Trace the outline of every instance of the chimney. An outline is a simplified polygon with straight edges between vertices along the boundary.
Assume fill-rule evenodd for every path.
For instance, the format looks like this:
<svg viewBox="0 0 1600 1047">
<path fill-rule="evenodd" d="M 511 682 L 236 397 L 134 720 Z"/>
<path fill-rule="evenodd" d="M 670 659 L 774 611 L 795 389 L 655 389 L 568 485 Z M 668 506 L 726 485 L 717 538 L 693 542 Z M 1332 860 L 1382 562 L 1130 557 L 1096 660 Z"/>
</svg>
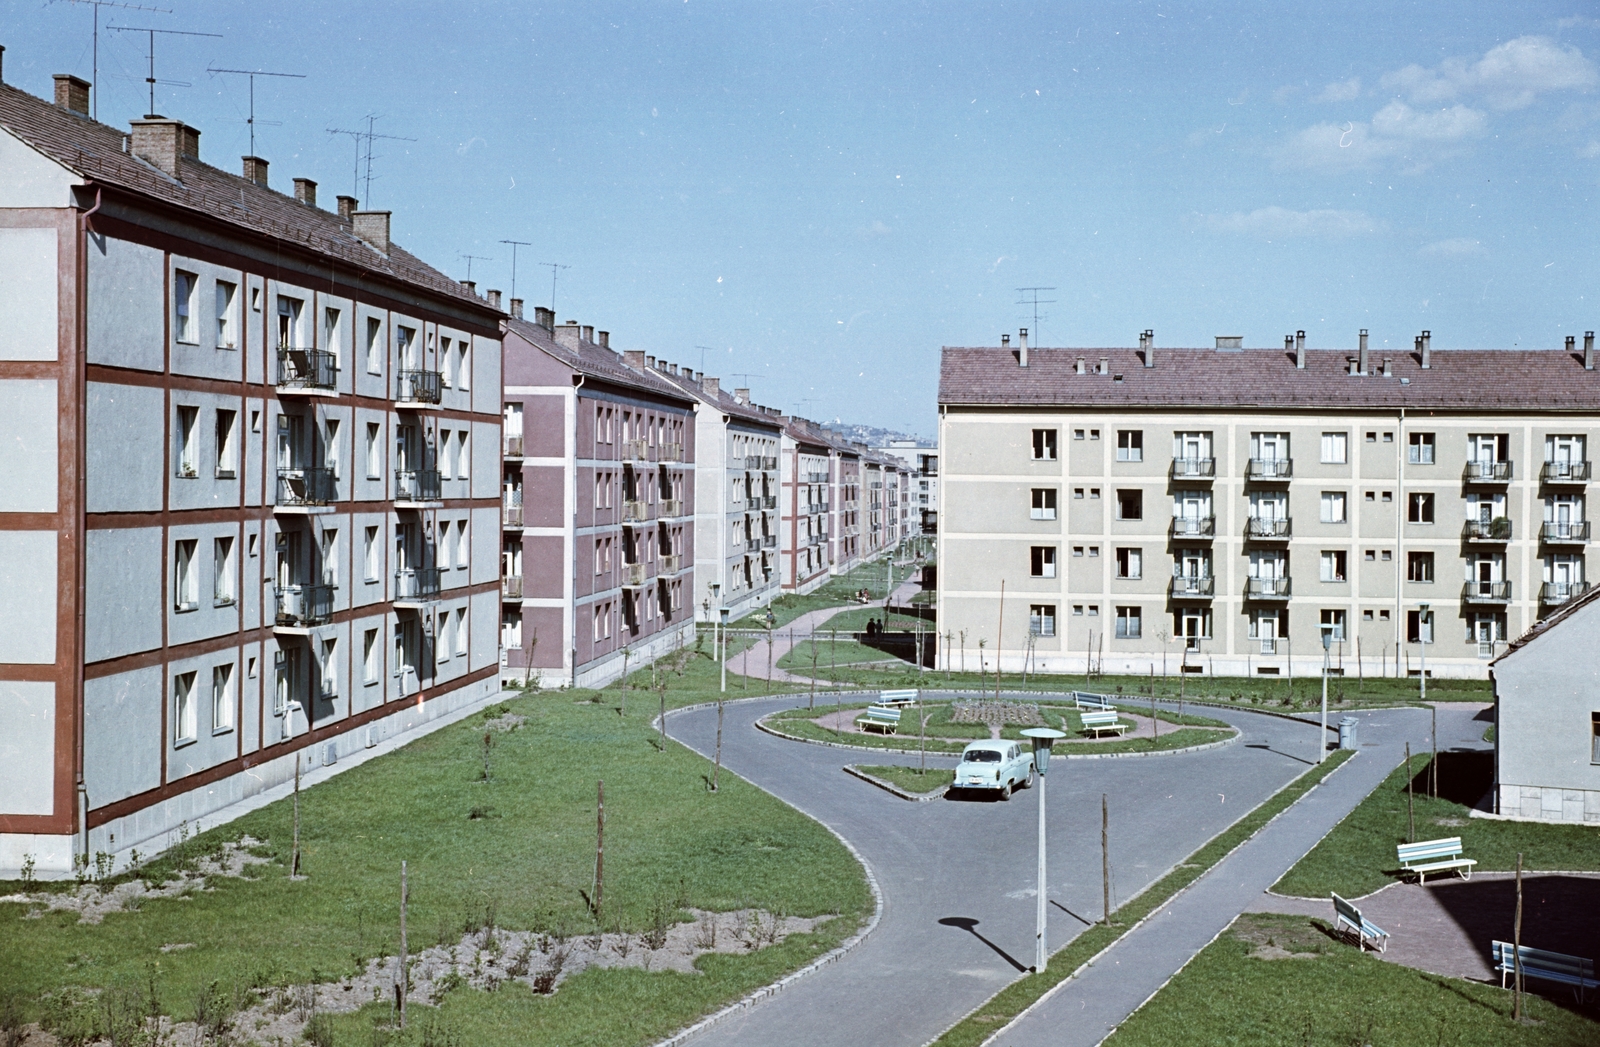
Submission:
<svg viewBox="0 0 1600 1047">
<path fill-rule="evenodd" d="M 513 297 L 510 301 L 510 315 L 514 318 L 519 319 L 523 319 L 523 299 Z"/>
<path fill-rule="evenodd" d="M 742 404 L 749 404 L 751 400 L 749 388 L 736 388 L 734 391 L 735 399 Z"/>
<path fill-rule="evenodd" d="M 1145 368 L 1151 368 L 1155 367 L 1153 329 L 1146 329 L 1141 335 L 1141 342 L 1144 354 L 1143 359 Z"/>
<path fill-rule="evenodd" d="M 268 187 L 268 161 L 259 157 L 245 155 L 242 159 L 242 173 L 244 178 L 262 187 Z"/>
<path fill-rule="evenodd" d="M 1422 369 L 1431 369 L 1431 331 L 1425 329 L 1418 338 L 1418 342 Z"/>
<path fill-rule="evenodd" d="M 645 368 L 652 371 L 657 370 L 657 362 L 655 357 L 651 355 L 645 355 Z"/>
<path fill-rule="evenodd" d="M 351 221 L 353 215 L 359 207 L 357 198 L 347 195 L 337 195 L 338 214 L 340 218 L 347 222 Z"/>
<path fill-rule="evenodd" d="M 609 348 L 609 331 L 599 331 L 597 334 L 597 344 L 603 348 Z"/>
<path fill-rule="evenodd" d="M 594 343 L 594 328 L 590 325 L 583 325 L 581 329 L 582 333 L 582 340 L 587 342 Z"/>
<path fill-rule="evenodd" d="M 1001 339 L 1001 345 L 1002 349 L 1009 348 L 1010 343 L 1010 338 L 1009 334 L 1002 334 Z"/>
<path fill-rule="evenodd" d="M 470 294 L 476 296 L 476 286 L 475 281 L 467 280 L 464 279 L 460 281 L 461 286 Z"/>
<path fill-rule="evenodd" d="M 81 115 L 88 115 L 90 83 L 76 76 L 68 74 L 54 74 L 54 101 L 57 106 Z"/>
<path fill-rule="evenodd" d="M 3 54 L 5 49 L 3 45 L 0 45 L 0 83 L 3 83 Z"/>
<path fill-rule="evenodd" d="M 555 325 L 555 315 L 552 309 L 535 306 L 535 324 L 552 333 Z"/>
<path fill-rule="evenodd" d="M 1570 357 L 1575 354 L 1576 349 L 1574 336 L 1569 335 L 1565 337 L 1564 346 L 1566 354 Z"/>
<path fill-rule="evenodd" d="M 1360 329 L 1359 340 L 1358 373 L 1364 376 L 1369 374 L 1368 329 Z"/>
<path fill-rule="evenodd" d="M 1297 332 L 1291 341 L 1286 335 L 1286 344 L 1291 344 L 1295 355 L 1296 369 L 1304 369 L 1306 365 L 1305 348 L 1305 334 L 1303 330 Z"/>
<path fill-rule="evenodd" d="M 1392 357 L 1384 357 L 1383 364 L 1382 376 L 1388 378 L 1393 377 L 1392 364 Z"/>
<path fill-rule="evenodd" d="M 490 306 L 496 309 L 501 309 L 501 291 L 489 288 L 486 292 L 488 302 Z"/>
<path fill-rule="evenodd" d="M 1097 374 L 1105 374 L 1109 373 L 1109 358 L 1101 358 L 1096 371 Z"/>
<path fill-rule="evenodd" d="M 638 371 L 642 371 L 646 369 L 645 358 L 645 353 L 641 350 L 628 350 L 623 353 L 624 363 L 631 369 Z"/>
<path fill-rule="evenodd" d="M 355 236 L 377 249 L 381 253 L 387 255 L 390 247 L 390 225 L 391 211 L 373 211 L 361 212 L 352 212 L 352 230 Z"/>
<path fill-rule="evenodd" d="M 569 349 L 575 350 L 580 347 L 580 341 L 581 331 L 576 321 L 569 321 L 553 328 L 552 333 L 557 344 Z"/>
<path fill-rule="evenodd" d="M 700 381 L 705 392 L 713 397 L 718 396 L 720 391 L 720 382 L 719 378 L 706 376 L 702 373 Z"/>
<path fill-rule="evenodd" d="M 1028 367 L 1028 329 L 1022 327 L 1019 332 L 1019 358 L 1020 366 L 1024 367 Z"/>
<path fill-rule="evenodd" d="M 178 177 L 179 163 L 183 157 L 198 159 L 198 140 L 200 132 L 188 127 L 178 120 L 156 117 L 132 121 L 131 150 L 134 155 L 152 164 L 174 178 Z"/>
<path fill-rule="evenodd" d="M 309 178 L 298 177 L 293 179 L 295 200 L 311 208 L 317 206 L 316 193 L 317 183 Z"/>
<path fill-rule="evenodd" d="M 1584 368 L 1587 370 L 1594 370 L 1594 341 L 1595 335 L 1593 331 L 1586 331 L 1584 338 Z"/>
<path fill-rule="evenodd" d="M 1075 374 L 1082 375 L 1086 373 L 1085 358 L 1079 356 L 1076 361 Z"/>
</svg>

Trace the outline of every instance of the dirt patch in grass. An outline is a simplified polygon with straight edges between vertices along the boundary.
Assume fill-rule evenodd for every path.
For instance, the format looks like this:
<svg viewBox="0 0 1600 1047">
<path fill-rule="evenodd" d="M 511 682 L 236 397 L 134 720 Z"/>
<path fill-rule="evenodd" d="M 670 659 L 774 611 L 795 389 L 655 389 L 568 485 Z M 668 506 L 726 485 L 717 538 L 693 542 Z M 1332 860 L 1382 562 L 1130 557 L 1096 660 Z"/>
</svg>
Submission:
<svg viewBox="0 0 1600 1047">
<path fill-rule="evenodd" d="M 79 913 L 79 924 L 100 924 L 109 912 L 137 912 L 146 900 L 162 898 L 182 898 L 213 889 L 207 880 L 225 878 L 248 878 L 251 866 L 271 864 L 271 859 L 259 856 L 251 851 L 264 845 L 263 841 L 244 836 L 239 841 L 222 841 L 217 852 L 196 859 L 192 868 L 179 868 L 175 875 L 154 886 L 137 877 L 112 885 L 85 883 L 64 891 L 21 892 L 0 897 L 0 903 L 18 903 L 29 907 L 23 919 L 39 919 L 49 912 L 66 911 Z M 163 952 L 193 946 L 181 944 L 161 947 Z"/>
</svg>

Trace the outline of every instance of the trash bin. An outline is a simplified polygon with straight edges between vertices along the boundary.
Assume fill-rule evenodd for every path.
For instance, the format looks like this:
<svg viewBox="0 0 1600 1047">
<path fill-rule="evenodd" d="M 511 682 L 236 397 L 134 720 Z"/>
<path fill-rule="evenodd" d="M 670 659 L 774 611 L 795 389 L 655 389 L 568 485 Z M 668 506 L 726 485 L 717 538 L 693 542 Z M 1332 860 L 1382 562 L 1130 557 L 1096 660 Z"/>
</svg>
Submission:
<svg viewBox="0 0 1600 1047">
<path fill-rule="evenodd" d="M 1359 722 L 1357 718 L 1348 716 L 1341 719 L 1338 724 L 1339 732 L 1339 749 L 1357 749 L 1357 729 Z"/>
</svg>

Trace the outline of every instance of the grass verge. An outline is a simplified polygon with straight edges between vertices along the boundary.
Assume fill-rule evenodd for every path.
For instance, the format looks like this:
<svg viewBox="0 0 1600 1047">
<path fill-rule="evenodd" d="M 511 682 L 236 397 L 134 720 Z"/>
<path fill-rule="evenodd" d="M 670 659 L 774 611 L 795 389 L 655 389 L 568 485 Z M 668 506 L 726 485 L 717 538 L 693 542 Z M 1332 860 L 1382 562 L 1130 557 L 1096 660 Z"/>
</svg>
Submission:
<svg viewBox="0 0 1600 1047">
<path fill-rule="evenodd" d="M 953 770 L 930 768 L 924 772 L 912 767 L 897 765 L 856 765 L 856 770 L 887 782 L 911 793 L 928 793 L 951 783 L 955 779 Z"/>
<path fill-rule="evenodd" d="M 935 1040 L 930 1047 L 975 1047 L 1112 943 L 1134 925 L 1195 880 L 1348 759 L 1352 751 L 1336 751 L 1320 766 L 1311 768 L 1181 862 L 1176 868 L 1115 910 L 1111 925 L 1101 923 L 1089 928 L 1051 956 L 1046 973 L 1014 981 Z M 1229 1042 L 1183 1037 L 1171 1042 Z"/>
</svg>

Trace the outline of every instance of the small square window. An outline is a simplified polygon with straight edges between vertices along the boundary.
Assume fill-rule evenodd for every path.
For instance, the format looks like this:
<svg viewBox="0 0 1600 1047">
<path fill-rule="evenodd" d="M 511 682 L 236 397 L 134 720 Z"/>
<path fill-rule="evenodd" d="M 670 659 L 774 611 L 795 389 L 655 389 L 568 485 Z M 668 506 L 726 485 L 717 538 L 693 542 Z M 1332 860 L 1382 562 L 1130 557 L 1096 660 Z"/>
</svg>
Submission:
<svg viewBox="0 0 1600 1047">
<path fill-rule="evenodd" d="M 1376 550 L 1367 549 L 1364 554 L 1364 560 L 1371 562 L 1376 560 Z"/>
<path fill-rule="evenodd" d="M 1394 439 L 1394 433 L 1391 431 L 1385 431 L 1382 438 L 1384 443 L 1392 443 Z"/>
<path fill-rule="evenodd" d="M 1364 493 L 1366 502 L 1376 502 L 1376 492 L 1372 491 L 1368 491 Z"/>
<path fill-rule="evenodd" d="M 1088 556 L 1092 558 L 1100 555 L 1100 546 L 1088 546 Z"/>
<path fill-rule="evenodd" d="M 1083 499 L 1085 496 L 1085 488 L 1077 487 L 1074 490 L 1074 499 Z"/>
<path fill-rule="evenodd" d="M 1382 561 L 1387 562 L 1392 562 L 1392 550 L 1383 550 L 1381 557 Z"/>
<path fill-rule="evenodd" d="M 1073 612 L 1074 616 L 1080 616 L 1084 615 L 1084 605 L 1073 605 Z"/>
<path fill-rule="evenodd" d="M 1098 605 L 1087 605 L 1087 615 L 1091 617 L 1097 617 L 1099 612 Z"/>
<path fill-rule="evenodd" d="M 1081 545 L 1072 546 L 1072 555 L 1076 557 L 1081 557 L 1085 555 L 1085 547 Z"/>
<path fill-rule="evenodd" d="M 1092 499 L 1099 499 L 1101 496 L 1101 488 L 1089 488 L 1089 497 Z"/>
<path fill-rule="evenodd" d="M 1084 440 L 1087 432 L 1083 429 L 1079 428 L 1074 430 L 1074 440 Z"/>
<path fill-rule="evenodd" d="M 1364 621 L 1372 621 L 1374 618 L 1374 612 L 1370 609 L 1364 609 L 1362 613 Z"/>
<path fill-rule="evenodd" d="M 1380 621 L 1389 621 L 1391 618 L 1390 610 L 1386 609 L 1380 609 L 1378 613 Z"/>
<path fill-rule="evenodd" d="M 1366 442 L 1377 442 L 1377 435 L 1376 431 L 1367 431 L 1365 436 Z"/>
<path fill-rule="evenodd" d="M 1393 491 L 1383 491 L 1381 497 L 1382 502 L 1387 503 L 1393 503 Z"/>
<path fill-rule="evenodd" d="M 1089 429 L 1089 440 L 1100 440 L 1100 429 Z"/>
</svg>

